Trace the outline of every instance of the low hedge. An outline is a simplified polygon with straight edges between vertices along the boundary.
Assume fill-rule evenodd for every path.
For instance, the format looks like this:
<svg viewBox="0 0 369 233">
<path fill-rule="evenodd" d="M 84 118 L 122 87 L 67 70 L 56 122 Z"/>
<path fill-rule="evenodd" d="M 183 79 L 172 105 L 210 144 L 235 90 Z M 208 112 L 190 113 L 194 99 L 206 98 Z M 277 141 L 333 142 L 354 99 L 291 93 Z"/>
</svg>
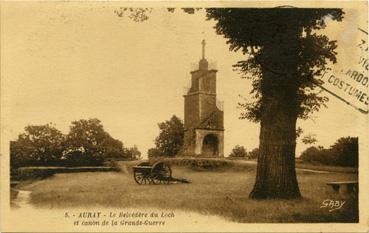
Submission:
<svg viewBox="0 0 369 233">
<path fill-rule="evenodd" d="M 207 158 L 185 157 L 181 157 L 171 158 L 159 157 L 154 159 L 150 159 L 150 162 L 153 163 L 159 160 L 164 162 L 170 165 L 177 166 L 182 166 L 190 168 L 194 170 L 221 170 L 228 169 L 234 166 L 235 164 L 231 161 L 225 159 L 213 158 Z"/>
</svg>

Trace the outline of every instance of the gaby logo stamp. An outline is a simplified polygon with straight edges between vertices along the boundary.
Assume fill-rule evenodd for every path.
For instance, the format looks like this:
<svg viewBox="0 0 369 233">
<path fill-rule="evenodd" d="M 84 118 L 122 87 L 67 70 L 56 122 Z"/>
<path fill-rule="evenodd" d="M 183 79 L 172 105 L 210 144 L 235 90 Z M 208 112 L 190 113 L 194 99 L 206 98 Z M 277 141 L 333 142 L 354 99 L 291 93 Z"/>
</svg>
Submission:
<svg viewBox="0 0 369 233">
<path fill-rule="evenodd" d="M 329 210 L 329 212 L 331 212 L 341 209 L 346 202 L 347 201 L 341 200 L 337 200 L 327 199 L 323 201 L 321 206 L 319 207 L 322 208 L 328 208 Z"/>
</svg>

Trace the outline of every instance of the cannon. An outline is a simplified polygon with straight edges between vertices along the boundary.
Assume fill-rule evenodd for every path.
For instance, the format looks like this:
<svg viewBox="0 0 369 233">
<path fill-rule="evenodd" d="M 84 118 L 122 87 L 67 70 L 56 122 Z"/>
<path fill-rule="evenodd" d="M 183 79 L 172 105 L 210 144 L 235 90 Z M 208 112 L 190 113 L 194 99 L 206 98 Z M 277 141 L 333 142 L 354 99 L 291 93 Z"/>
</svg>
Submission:
<svg viewBox="0 0 369 233">
<path fill-rule="evenodd" d="M 133 176 L 136 183 L 141 185 L 142 184 L 168 184 L 172 182 L 183 183 L 189 183 L 189 181 L 185 179 L 176 178 L 172 177 L 172 171 L 171 167 L 167 164 L 161 161 L 154 162 L 144 161 L 146 162 L 142 162 L 137 165 L 133 167 Z"/>
</svg>

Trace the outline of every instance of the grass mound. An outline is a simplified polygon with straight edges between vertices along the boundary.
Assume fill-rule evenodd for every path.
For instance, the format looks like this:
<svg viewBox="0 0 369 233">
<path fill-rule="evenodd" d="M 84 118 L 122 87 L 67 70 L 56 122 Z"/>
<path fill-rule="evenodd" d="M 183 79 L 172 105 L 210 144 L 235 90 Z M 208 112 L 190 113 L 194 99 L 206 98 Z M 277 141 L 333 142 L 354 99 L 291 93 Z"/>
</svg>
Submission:
<svg viewBox="0 0 369 233">
<path fill-rule="evenodd" d="M 162 158 L 157 160 L 162 161 L 172 166 L 177 166 L 189 168 L 195 171 L 247 171 L 254 170 L 255 166 L 248 164 L 243 164 L 222 158 L 210 158 L 190 157 L 177 157 L 173 158 Z"/>
<path fill-rule="evenodd" d="M 225 170 L 230 168 L 234 166 L 233 162 L 222 159 L 218 159 L 202 158 L 174 158 L 172 159 L 165 159 L 163 160 L 169 164 L 177 166 L 183 166 L 188 167 L 194 170 L 199 170 L 214 171 Z"/>
</svg>

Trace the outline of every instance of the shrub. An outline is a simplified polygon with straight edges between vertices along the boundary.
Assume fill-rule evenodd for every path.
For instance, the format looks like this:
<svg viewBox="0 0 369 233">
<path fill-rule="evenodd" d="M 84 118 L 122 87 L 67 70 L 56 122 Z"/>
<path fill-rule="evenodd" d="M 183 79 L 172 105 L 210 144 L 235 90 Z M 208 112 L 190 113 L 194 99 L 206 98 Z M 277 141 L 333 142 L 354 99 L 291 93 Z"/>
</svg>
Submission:
<svg viewBox="0 0 369 233">
<path fill-rule="evenodd" d="M 132 146 L 134 147 L 126 148 L 124 148 L 124 157 L 129 160 L 137 160 L 141 159 L 141 153 L 138 149 L 136 145 Z"/>
<path fill-rule="evenodd" d="M 155 148 L 150 148 L 147 153 L 149 159 L 152 158 L 160 157 L 164 155 L 163 154 L 159 149 Z"/>
<path fill-rule="evenodd" d="M 174 115 L 173 115 L 170 120 L 168 120 L 164 122 L 159 123 L 158 125 L 160 132 L 158 136 L 157 136 L 155 140 L 155 144 L 156 148 L 160 151 L 161 155 L 162 156 L 173 157 L 177 155 L 181 150 L 183 145 L 184 133 L 184 127 L 183 123 L 181 119 Z"/>
<path fill-rule="evenodd" d="M 324 164 L 332 164 L 333 162 L 333 158 L 329 150 L 324 148 L 320 147 L 311 146 L 304 151 L 302 152 L 301 157 L 300 155 L 301 160 L 309 162 L 316 162 Z"/>
<path fill-rule="evenodd" d="M 330 150 L 332 154 L 335 164 L 343 166 L 358 166 L 358 138 L 356 137 L 343 137 L 339 139 L 338 139 L 335 144 L 331 146 Z"/>
<path fill-rule="evenodd" d="M 253 150 L 248 153 L 248 159 L 257 159 L 259 155 L 259 148 L 254 148 Z"/>
<path fill-rule="evenodd" d="M 87 166 L 102 165 L 104 161 L 104 157 L 98 154 L 88 154 L 81 151 L 72 151 L 68 153 L 63 157 L 65 161 L 60 161 L 60 165 L 73 166 Z"/>
<path fill-rule="evenodd" d="M 236 158 L 246 158 L 248 154 L 247 153 L 246 149 L 242 146 L 238 145 L 236 145 L 232 150 L 229 156 L 229 157 Z"/>
</svg>

